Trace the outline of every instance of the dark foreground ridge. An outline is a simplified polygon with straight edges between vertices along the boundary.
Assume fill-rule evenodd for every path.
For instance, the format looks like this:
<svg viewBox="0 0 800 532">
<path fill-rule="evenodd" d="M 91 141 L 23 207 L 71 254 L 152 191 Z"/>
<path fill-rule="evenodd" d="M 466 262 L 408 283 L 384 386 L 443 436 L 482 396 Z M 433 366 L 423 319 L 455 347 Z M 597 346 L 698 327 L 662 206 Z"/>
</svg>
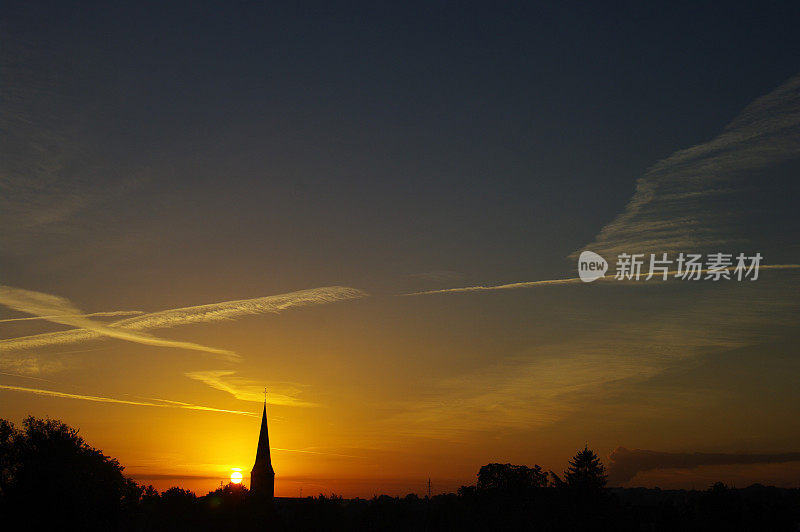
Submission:
<svg viewBox="0 0 800 532">
<path fill-rule="evenodd" d="M 535 530 L 552 531 L 595 530 L 651 531 L 684 530 L 797 530 L 800 526 L 800 490 L 754 485 L 744 489 L 732 489 L 719 482 L 705 491 L 607 488 L 604 465 L 588 447 L 578 452 L 562 475 L 543 471 L 540 467 L 490 463 L 480 469 L 476 485 L 459 488 L 458 493 L 421 498 L 412 494 L 402 498 L 382 496 L 367 500 L 328 496 L 266 499 L 240 485 L 230 484 L 201 497 L 175 486 L 161 493 L 149 486 L 141 486 L 124 476 L 121 464 L 88 445 L 75 430 L 58 421 L 28 417 L 20 430 L 0 418 L 0 523 L 3 529 L 46 530 L 309 530 Z"/>
</svg>

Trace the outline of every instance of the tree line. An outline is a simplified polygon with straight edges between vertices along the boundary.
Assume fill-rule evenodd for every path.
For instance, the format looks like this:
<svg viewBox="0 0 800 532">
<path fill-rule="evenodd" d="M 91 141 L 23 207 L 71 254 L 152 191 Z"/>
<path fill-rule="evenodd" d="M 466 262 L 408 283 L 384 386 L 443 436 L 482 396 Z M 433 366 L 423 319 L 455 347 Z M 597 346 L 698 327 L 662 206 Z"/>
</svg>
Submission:
<svg viewBox="0 0 800 532">
<path fill-rule="evenodd" d="M 703 491 L 606 488 L 606 469 L 596 454 L 586 446 L 575 454 L 561 475 L 537 466 L 491 463 L 480 468 L 475 485 L 463 486 L 455 493 L 423 498 L 413 494 L 401 498 L 384 495 L 370 499 L 347 499 L 334 495 L 276 500 L 271 505 L 251 495 L 244 485 L 229 484 L 202 496 L 175 486 L 160 493 L 151 486 L 143 486 L 126 477 L 119 462 L 87 444 L 75 429 L 57 420 L 27 417 L 20 428 L 0 418 L 0 525 L 8 531 L 16 526 L 26 530 L 255 530 L 544 530 L 552 531 L 593 530 L 665 531 L 670 530 L 797 530 L 800 526 L 800 490 L 758 486 L 737 490 L 718 483 Z"/>
</svg>

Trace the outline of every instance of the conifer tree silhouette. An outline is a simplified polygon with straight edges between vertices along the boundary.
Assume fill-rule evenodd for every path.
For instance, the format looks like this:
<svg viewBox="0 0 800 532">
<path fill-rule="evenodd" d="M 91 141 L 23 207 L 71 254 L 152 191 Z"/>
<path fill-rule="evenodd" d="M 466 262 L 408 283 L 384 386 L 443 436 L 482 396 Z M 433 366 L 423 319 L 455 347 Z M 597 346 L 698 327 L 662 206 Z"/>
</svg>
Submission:
<svg viewBox="0 0 800 532">
<path fill-rule="evenodd" d="M 564 476 L 563 480 L 557 475 L 551 472 L 557 486 L 566 487 L 583 491 L 599 491 L 606 485 L 607 479 L 605 466 L 601 462 L 596 454 L 586 446 L 580 451 L 569 461 L 569 466 L 564 472 Z"/>
</svg>

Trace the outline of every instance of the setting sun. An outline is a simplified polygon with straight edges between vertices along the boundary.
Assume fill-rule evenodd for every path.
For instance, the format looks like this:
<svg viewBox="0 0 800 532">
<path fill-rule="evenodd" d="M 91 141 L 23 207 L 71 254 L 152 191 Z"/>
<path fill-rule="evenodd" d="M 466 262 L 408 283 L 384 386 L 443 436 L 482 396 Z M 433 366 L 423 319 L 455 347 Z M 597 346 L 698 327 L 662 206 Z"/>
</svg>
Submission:
<svg viewBox="0 0 800 532">
<path fill-rule="evenodd" d="M 237 484 L 241 483 L 243 479 L 243 476 L 240 468 L 233 468 L 233 471 L 230 476 L 230 479 L 232 483 Z"/>
</svg>

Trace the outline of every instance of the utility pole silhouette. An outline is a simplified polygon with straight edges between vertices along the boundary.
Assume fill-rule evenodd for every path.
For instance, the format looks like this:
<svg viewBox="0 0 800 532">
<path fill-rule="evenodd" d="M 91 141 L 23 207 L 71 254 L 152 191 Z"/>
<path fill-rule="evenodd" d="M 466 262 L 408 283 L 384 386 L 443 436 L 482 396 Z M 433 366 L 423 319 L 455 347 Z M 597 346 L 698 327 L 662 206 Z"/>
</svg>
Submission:
<svg viewBox="0 0 800 532">
<path fill-rule="evenodd" d="M 430 500 L 431 497 L 431 480 L 429 476 L 427 483 L 427 495 Z"/>
</svg>

